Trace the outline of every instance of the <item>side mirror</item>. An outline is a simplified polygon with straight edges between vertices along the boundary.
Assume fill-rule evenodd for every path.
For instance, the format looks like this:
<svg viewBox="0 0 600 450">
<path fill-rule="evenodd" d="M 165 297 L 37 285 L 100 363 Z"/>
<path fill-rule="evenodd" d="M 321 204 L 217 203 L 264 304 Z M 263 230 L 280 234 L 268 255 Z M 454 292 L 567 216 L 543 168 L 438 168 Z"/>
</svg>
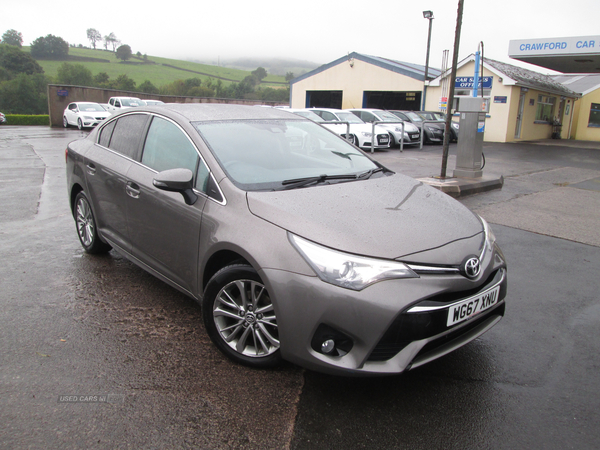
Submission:
<svg viewBox="0 0 600 450">
<path fill-rule="evenodd" d="M 193 191 L 193 175 L 192 171 L 188 169 L 178 168 L 163 171 L 157 174 L 153 181 L 153 185 L 157 188 L 165 191 L 181 193 L 184 198 L 185 204 L 192 205 L 197 201 L 198 197 Z"/>
</svg>

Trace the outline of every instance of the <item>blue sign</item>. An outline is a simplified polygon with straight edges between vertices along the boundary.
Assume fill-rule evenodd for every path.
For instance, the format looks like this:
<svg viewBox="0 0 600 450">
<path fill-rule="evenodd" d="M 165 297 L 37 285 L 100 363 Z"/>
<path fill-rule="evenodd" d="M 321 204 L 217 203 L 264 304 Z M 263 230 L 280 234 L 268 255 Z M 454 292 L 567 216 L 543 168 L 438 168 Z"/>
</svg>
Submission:
<svg viewBox="0 0 600 450">
<path fill-rule="evenodd" d="M 507 103 L 507 96 L 494 96 L 494 103 Z"/>
<path fill-rule="evenodd" d="M 474 89 L 474 77 L 456 77 L 455 82 L 455 88 L 462 89 Z M 487 77 L 483 77 L 483 79 L 480 79 L 478 85 L 478 89 L 482 88 L 485 89 L 492 89 L 493 79 L 492 75 Z"/>
<path fill-rule="evenodd" d="M 57 96 L 67 97 L 68 95 L 68 90 L 62 89 L 57 90 Z"/>
</svg>

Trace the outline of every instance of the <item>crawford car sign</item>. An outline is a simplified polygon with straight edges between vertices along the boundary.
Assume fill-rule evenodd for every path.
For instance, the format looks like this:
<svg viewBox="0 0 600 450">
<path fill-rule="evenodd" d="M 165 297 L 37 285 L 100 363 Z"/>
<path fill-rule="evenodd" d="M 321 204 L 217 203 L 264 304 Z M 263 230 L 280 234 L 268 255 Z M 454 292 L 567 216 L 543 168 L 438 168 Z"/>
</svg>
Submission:
<svg viewBox="0 0 600 450">
<path fill-rule="evenodd" d="M 587 36 L 583 37 L 553 38 L 518 40 L 509 41 L 509 56 L 513 57 L 535 55 L 573 54 L 597 53 L 600 52 L 600 36 Z"/>
</svg>

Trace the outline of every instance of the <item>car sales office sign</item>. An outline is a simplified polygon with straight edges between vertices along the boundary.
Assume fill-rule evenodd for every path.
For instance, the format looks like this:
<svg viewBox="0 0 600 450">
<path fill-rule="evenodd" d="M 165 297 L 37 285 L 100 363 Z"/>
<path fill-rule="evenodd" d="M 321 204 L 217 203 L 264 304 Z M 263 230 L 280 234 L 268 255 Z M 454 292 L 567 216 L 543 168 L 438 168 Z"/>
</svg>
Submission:
<svg viewBox="0 0 600 450">
<path fill-rule="evenodd" d="M 474 77 L 456 77 L 455 82 L 455 89 L 474 89 Z M 478 89 L 492 89 L 493 78 L 492 76 L 488 76 L 479 79 Z"/>
</svg>

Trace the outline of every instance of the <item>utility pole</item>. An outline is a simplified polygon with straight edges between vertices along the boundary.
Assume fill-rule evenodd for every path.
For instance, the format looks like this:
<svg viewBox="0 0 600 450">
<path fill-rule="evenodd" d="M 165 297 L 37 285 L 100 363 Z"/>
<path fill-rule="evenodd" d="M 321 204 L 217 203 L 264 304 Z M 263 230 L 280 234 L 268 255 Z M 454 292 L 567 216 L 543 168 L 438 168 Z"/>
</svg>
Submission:
<svg viewBox="0 0 600 450">
<path fill-rule="evenodd" d="M 452 66 L 449 84 L 449 92 L 444 136 L 442 162 L 440 178 L 446 178 L 448 154 L 450 139 L 450 131 L 452 119 L 452 107 L 454 99 L 455 83 L 460 39 L 462 20 L 464 0 L 459 0 L 458 3 L 457 19 Z"/>
</svg>

